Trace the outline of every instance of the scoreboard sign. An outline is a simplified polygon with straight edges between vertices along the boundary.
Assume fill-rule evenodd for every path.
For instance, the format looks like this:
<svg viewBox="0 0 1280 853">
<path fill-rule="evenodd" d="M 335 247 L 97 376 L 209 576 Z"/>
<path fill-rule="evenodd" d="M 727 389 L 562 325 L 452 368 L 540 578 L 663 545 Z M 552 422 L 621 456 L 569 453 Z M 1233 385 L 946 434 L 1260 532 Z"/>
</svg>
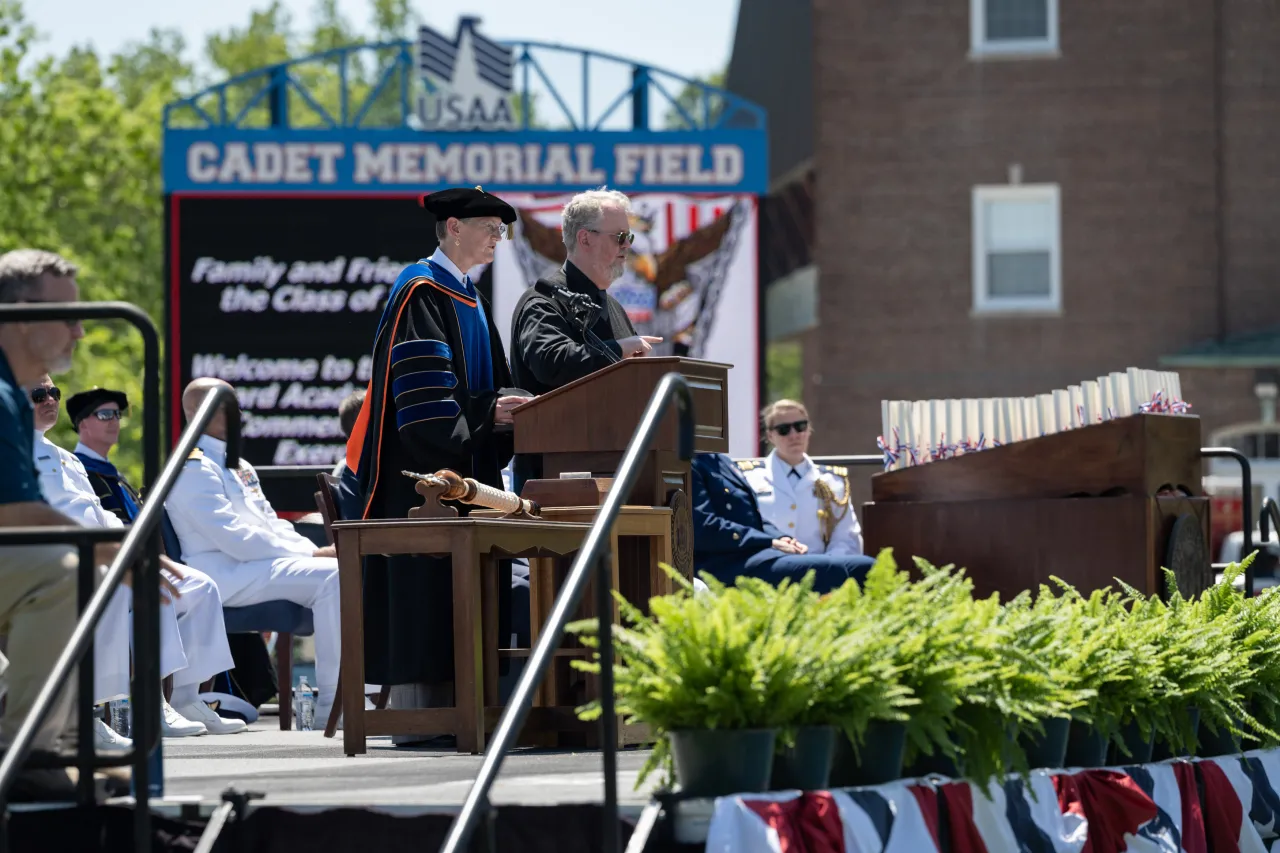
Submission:
<svg viewBox="0 0 1280 853">
<path fill-rule="evenodd" d="M 412 196 L 349 197 L 208 196 L 172 194 L 167 206 L 171 239 L 168 311 L 169 343 L 167 355 L 171 400 L 178 401 L 185 385 L 195 377 L 218 377 L 235 386 L 244 416 L 244 456 L 255 465 L 333 465 L 346 450 L 337 412 L 339 403 L 352 392 L 368 386 L 374 332 L 389 289 L 404 266 L 430 255 L 437 247 L 431 220 Z M 182 428 L 181 406 L 172 405 L 172 436 Z M 487 298 L 491 290 L 488 271 L 478 283 Z"/>
</svg>

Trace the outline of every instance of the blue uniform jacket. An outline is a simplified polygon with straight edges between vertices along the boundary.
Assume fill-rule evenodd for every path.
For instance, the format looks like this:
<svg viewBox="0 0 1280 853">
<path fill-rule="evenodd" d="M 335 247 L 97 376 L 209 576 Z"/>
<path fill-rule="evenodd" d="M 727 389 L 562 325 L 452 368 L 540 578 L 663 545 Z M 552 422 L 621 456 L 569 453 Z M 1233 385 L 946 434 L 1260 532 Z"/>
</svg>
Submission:
<svg viewBox="0 0 1280 853">
<path fill-rule="evenodd" d="M 762 518 L 755 495 L 742 472 L 728 455 L 723 454 L 699 453 L 694 456 L 691 469 L 694 534 L 694 559 L 696 571 L 708 571 L 718 575 L 725 569 L 743 566 L 750 557 L 771 547 L 774 539 L 783 538 L 784 534 Z"/>
</svg>

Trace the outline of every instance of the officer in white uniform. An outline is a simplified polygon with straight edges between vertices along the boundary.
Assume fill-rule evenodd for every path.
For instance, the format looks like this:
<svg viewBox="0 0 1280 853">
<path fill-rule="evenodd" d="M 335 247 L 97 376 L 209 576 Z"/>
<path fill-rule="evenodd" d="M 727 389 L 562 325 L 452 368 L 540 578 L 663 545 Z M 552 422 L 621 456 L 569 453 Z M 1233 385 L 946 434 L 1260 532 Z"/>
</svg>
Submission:
<svg viewBox="0 0 1280 853">
<path fill-rule="evenodd" d="M 849 482 L 846 468 L 815 464 L 807 454 L 811 431 L 807 410 L 798 402 L 784 399 L 771 404 L 761 413 L 765 434 L 773 448 L 764 462 L 744 461 L 739 465 L 756 496 L 762 517 L 780 530 L 805 545 L 811 554 L 858 555 L 864 553 L 861 529 L 849 496 Z"/>
<path fill-rule="evenodd" d="M 235 665 L 227 643 L 218 588 L 210 578 L 185 566 L 178 567 L 184 578 L 173 583 L 181 596 L 160 610 L 160 662 L 162 678 L 174 676 L 174 698 L 182 709 L 181 713 L 162 697 L 161 731 L 165 738 L 234 733 L 247 729 L 242 721 L 222 718 L 198 699 L 198 685 Z M 50 505 L 87 527 L 120 528 L 125 524 L 103 508 L 78 457 L 49 441 L 43 434 L 57 422 L 60 394 L 46 375 L 32 391 L 35 427 L 34 456 L 43 494 Z M 123 586 L 116 591 L 95 632 L 95 701 L 99 704 L 130 696 L 131 590 Z M 101 751 L 125 751 L 131 744 L 100 721 L 95 724 L 96 744 Z"/>
<path fill-rule="evenodd" d="M 340 657 L 340 613 L 337 560 L 332 545 L 321 548 L 296 531 L 290 523 L 278 517 L 264 495 L 254 468 L 242 458 L 236 470 L 226 468 L 226 413 L 221 409 L 213 418 L 166 501 L 166 508 L 182 548 L 182 561 L 199 569 L 216 580 L 226 606 L 244 606 L 272 600 L 288 600 L 313 610 L 318 695 L 315 720 L 326 720 L 335 699 Z M 187 388 L 181 401 L 189 419 L 211 389 L 228 383 L 212 379 L 196 379 Z"/>
</svg>

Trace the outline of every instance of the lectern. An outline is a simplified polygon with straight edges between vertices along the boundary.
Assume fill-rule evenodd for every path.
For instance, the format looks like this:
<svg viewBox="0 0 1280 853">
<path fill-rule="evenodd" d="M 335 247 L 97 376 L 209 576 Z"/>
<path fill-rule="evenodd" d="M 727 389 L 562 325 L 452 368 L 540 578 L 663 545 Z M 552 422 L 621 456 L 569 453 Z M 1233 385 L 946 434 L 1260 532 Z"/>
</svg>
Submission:
<svg viewBox="0 0 1280 853">
<path fill-rule="evenodd" d="M 906 569 L 912 556 L 966 568 L 978 594 L 1000 593 L 1003 600 L 1059 576 L 1085 593 L 1122 580 L 1150 595 L 1167 593 L 1161 568 L 1171 568 L 1184 595 L 1200 592 L 1213 582 L 1208 549 L 1209 503 L 1201 488 L 1200 418 L 1182 415 L 1138 414 L 872 476 L 873 501 L 862 508 L 865 551 L 871 555 L 892 546 L 897 562 Z"/>
<path fill-rule="evenodd" d="M 588 473 L 594 478 L 612 478 L 653 393 L 663 376 L 672 371 L 684 375 L 692 393 L 695 416 L 695 449 L 700 452 L 728 452 L 727 382 L 730 365 L 679 357 L 627 358 L 542 396 L 513 411 L 516 454 L 542 454 L 544 479 L 555 480 L 563 473 Z M 633 491 L 624 502 L 630 505 L 665 506 L 674 489 L 689 494 L 689 463 L 678 458 L 677 412 L 674 403 L 665 415 Z M 535 501 L 535 486 L 521 493 Z"/>
<path fill-rule="evenodd" d="M 627 358 L 514 409 L 515 453 L 542 455 L 543 478 L 525 483 L 520 494 L 546 508 L 564 508 L 548 515 L 567 513 L 589 522 L 613 484 L 613 478 L 656 387 L 668 372 L 683 374 L 692 393 L 696 452 L 728 452 L 727 364 L 677 357 Z M 674 402 L 668 409 L 645 456 L 639 477 L 624 503 L 634 514 L 659 516 L 671 526 L 669 556 L 655 550 L 653 537 L 623 534 L 625 523 L 614 529 L 614 586 L 628 602 L 647 613 L 649 598 L 673 591 L 670 580 L 657 566 L 666 561 L 692 578 L 692 532 L 690 462 L 679 459 L 678 412 Z M 557 659 L 544 684 L 543 701 L 553 706 L 574 707 L 600 695 L 597 678 L 571 669 L 567 658 Z M 530 560 L 530 573 L 535 601 L 534 623 L 551 610 L 552 591 L 562 588 L 569 561 Z M 593 578 L 574 617 L 578 620 L 596 616 Z M 594 732 L 579 738 L 562 733 L 561 747 L 598 747 Z M 647 741 L 647 732 L 619 725 L 620 745 Z M 576 637 L 566 637 L 562 645 L 566 651 L 581 647 Z M 562 473 L 587 474 L 586 479 L 559 479 Z"/>
</svg>

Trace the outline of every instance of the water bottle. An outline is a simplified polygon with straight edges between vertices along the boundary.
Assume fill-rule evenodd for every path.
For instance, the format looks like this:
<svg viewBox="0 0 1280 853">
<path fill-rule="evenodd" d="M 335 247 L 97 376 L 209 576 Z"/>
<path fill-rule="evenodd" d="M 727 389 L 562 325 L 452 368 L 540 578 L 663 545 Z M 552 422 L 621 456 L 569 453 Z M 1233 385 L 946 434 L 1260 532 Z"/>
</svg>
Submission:
<svg viewBox="0 0 1280 853">
<path fill-rule="evenodd" d="M 110 724 L 111 728 L 123 737 L 131 737 L 131 716 L 130 701 L 128 697 L 114 700 L 109 703 Z"/>
<path fill-rule="evenodd" d="M 311 688 L 308 684 L 305 676 L 300 676 L 294 704 L 295 712 L 295 721 L 298 729 L 302 731 L 311 731 L 314 725 L 315 703 Z"/>
</svg>

